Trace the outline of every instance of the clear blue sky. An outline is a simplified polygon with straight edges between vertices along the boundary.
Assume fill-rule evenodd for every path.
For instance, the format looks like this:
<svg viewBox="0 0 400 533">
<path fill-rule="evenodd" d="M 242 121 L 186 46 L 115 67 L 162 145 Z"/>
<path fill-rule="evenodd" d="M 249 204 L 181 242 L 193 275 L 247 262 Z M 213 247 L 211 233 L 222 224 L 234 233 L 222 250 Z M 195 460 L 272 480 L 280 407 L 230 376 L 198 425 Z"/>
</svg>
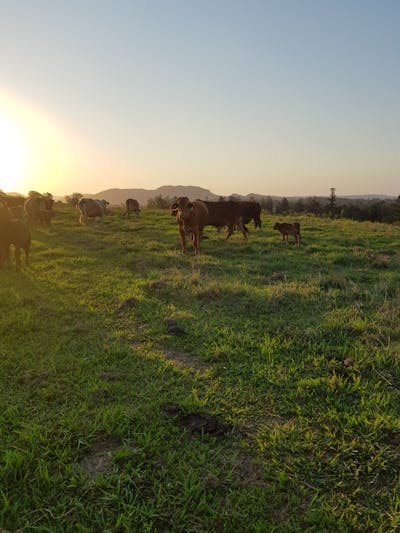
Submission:
<svg viewBox="0 0 400 533">
<path fill-rule="evenodd" d="M 82 0 L 15 0 L 0 4 L 0 89 L 25 109 L 35 109 L 36 120 L 48 120 L 61 136 L 54 153 L 64 154 L 63 165 L 48 165 L 43 173 L 27 174 L 15 186 L 48 190 L 59 195 L 75 191 L 94 192 L 113 187 L 155 188 L 165 184 L 190 184 L 208 188 L 217 194 L 254 193 L 285 195 L 329 194 L 329 187 L 336 187 L 337 194 L 370 193 L 400 194 L 400 0 L 358 0 L 242 0 L 167 0 L 125 1 Z M 6 177 L 0 174 L 0 188 L 12 188 Z"/>
</svg>

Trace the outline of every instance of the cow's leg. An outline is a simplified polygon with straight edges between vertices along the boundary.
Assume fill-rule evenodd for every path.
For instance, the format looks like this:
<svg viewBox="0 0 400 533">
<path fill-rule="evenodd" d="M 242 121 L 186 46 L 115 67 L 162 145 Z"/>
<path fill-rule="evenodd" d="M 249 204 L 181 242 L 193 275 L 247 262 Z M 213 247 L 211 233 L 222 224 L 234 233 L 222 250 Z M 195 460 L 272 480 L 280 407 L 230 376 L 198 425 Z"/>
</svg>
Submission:
<svg viewBox="0 0 400 533">
<path fill-rule="evenodd" d="M 25 264 L 28 268 L 29 264 L 29 253 L 30 249 L 29 245 L 26 245 L 24 249 L 25 255 Z"/>
<path fill-rule="evenodd" d="M 5 264 L 6 264 L 7 269 L 10 269 L 10 247 L 8 246 L 7 245 L 4 249 Z"/>
<path fill-rule="evenodd" d="M 247 241 L 248 235 L 247 237 L 248 232 L 247 228 L 244 226 L 242 217 L 239 217 L 237 224 L 237 225 L 243 236 Z"/>
<path fill-rule="evenodd" d="M 181 238 L 181 249 L 184 254 L 186 251 L 186 244 L 185 229 L 181 226 L 180 225 L 179 230 Z"/>
<path fill-rule="evenodd" d="M 200 236 L 200 232 L 198 230 L 192 233 L 192 240 L 195 251 L 195 255 L 198 255 L 199 251 Z"/>
<path fill-rule="evenodd" d="M 16 270 L 19 271 L 20 271 L 21 266 L 20 255 L 20 247 L 16 245 L 15 246 L 15 256 Z"/>
<path fill-rule="evenodd" d="M 227 240 L 234 232 L 234 225 L 232 224 L 227 226 L 225 239 Z"/>
</svg>

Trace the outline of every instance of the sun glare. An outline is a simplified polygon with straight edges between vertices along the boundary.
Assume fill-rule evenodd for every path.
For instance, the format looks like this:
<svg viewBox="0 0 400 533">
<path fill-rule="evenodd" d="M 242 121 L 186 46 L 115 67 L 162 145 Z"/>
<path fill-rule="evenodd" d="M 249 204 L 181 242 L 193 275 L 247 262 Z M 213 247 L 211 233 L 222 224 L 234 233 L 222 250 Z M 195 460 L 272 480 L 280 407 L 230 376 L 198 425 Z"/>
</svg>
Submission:
<svg viewBox="0 0 400 533">
<path fill-rule="evenodd" d="M 67 162 L 66 163 L 67 154 L 70 150 L 70 144 L 62 130 L 55 122 L 44 113 L 0 90 L 0 189 L 6 192 L 17 192 L 25 194 L 30 190 L 48 191 L 59 181 L 65 178 Z"/>
<path fill-rule="evenodd" d="M 27 142 L 23 130 L 16 120 L 0 109 L 0 188 L 5 191 L 10 192 L 16 192 L 21 185 L 27 169 L 27 164 L 29 156 Z"/>
</svg>

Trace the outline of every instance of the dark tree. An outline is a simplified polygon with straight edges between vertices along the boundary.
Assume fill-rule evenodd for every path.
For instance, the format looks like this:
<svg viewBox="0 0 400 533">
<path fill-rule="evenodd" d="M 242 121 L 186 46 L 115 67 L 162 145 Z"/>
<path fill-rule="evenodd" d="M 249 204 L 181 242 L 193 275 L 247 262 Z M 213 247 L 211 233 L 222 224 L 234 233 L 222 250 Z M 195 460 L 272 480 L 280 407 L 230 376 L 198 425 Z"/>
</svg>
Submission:
<svg viewBox="0 0 400 533">
<path fill-rule="evenodd" d="M 399 195 L 396 200 L 394 209 L 395 211 L 395 213 L 394 214 L 396 223 L 399 224 L 400 222 L 400 195 Z"/>
<path fill-rule="evenodd" d="M 275 208 L 275 212 L 278 214 L 287 214 L 289 211 L 289 203 L 286 197 L 284 197 L 278 202 Z"/>
<path fill-rule="evenodd" d="M 307 200 L 306 207 L 306 211 L 317 216 L 321 216 L 322 212 L 323 212 L 323 208 L 320 202 L 314 197 L 312 198 L 308 198 Z"/>
<path fill-rule="evenodd" d="M 300 198 L 294 203 L 293 207 L 293 211 L 296 213 L 303 213 L 305 210 L 305 206 L 304 202 L 302 198 Z"/>
<path fill-rule="evenodd" d="M 331 189 L 330 187 L 330 192 L 331 192 L 328 205 L 328 214 L 331 218 L 335 218 L 337 214 L 336 201 L 336 195 L 335 193 L 336 189 L 332 187 Z"/>
<path fill-rule="evenodd" d="M 261 206 L 266 212 L 271 213 L 273 212 L 273 201 L 270 195 L 267 198 L 263 199 L 260 200 L 260 204 Z"/>
</svg>

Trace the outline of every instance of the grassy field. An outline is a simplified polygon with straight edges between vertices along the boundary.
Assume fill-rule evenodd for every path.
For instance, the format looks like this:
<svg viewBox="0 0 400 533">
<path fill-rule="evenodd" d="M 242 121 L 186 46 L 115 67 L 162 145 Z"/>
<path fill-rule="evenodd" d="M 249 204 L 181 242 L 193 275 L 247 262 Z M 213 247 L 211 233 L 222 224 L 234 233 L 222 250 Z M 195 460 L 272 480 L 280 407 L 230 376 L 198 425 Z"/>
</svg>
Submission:
<svg viewBox="0 0 400 533">
<path fill-rule="evenodd" d="M 32 265 L 20 273 L 0 271 L 0 527 L 8 531 L 71 532 L 185 532 L 400 531 L 400 325 L 400 227 L 301 217 L 303 243 L 300 248 L 280 244 L 280 235 L 271 229 L 277 217 L 263 215 L 263 228 L 251 231 L 248 243 L 237 233 L 227 243 L 214 228 L 207 228 L 199 257 L 180 254 L 177 224 L 167 211 L 143 210 L 138 219 L 127 220 L 118 209 L 92 227 L 79 227 L 77 212 L 58 203 L 52 228 L 33 228 Z M 223 429 L 216 434 L 184 423 L 193 412 L 209 417 Z M 168 414 L 165 404 L 178 404 L 183 411 L 179 417 Z"/>
</svg>

